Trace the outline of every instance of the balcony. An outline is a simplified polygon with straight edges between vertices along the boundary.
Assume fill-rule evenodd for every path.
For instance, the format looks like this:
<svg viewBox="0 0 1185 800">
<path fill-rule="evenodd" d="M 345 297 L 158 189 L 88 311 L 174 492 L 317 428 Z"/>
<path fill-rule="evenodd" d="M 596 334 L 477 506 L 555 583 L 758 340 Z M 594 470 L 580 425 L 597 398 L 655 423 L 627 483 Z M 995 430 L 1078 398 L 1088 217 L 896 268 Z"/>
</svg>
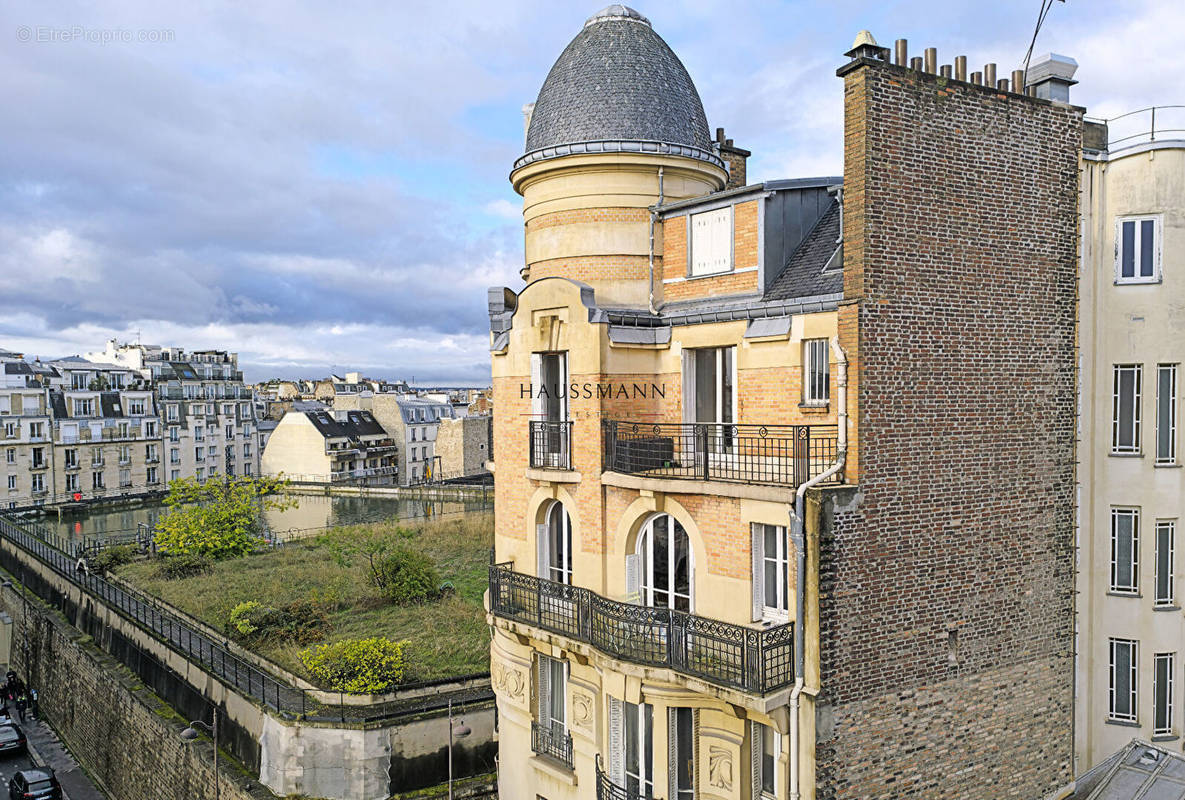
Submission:
<svg viewBox="0 0 1185 800">
<path fill-rule="evenodd" d="M 532 721 L 531 731 L 532 739 L 532 749 L 534 753 L 548 757 L 562 764 L 569 769 L 573 769 L 573 755 L 572 736 L 561 726 L 550 726 L 541 724 L 536 721 Z"/>
<path fill-rule="evenodd" d="M 596 774 L 596 800 L 655 800 L 653 793 L 641 791 L 637 788 L 628 788 L 620 786 L 614 782 L 611 777 L 602 770 L 600 754 L 596 758 L 595 770 Z"/>
<path fill-rule="evenodd" d="M 542 469 L 571 470 L 571 441 L 572 421 L 557 422 L 531 420 L 529 424 L 529 436 L 530 468 Z"/>
<path fill-rule="evenodd" d="M 377 467 L 348 470 L 334 471 L 330 472 L 330 481 L 334 482 L 373 477 L 388 476 L 397 474 L 397 467 L 393 466 L 388 466 L 384 467 Z"/>
<path fill-rule="evenodd" d="M 633 663 L 669 668 L 679 673 L 748 693 L 765 694 L 785 688 L 793 684 L 793 622 L 769 628 L 751 628 L 664 608 L 636 605 L 607 599 L 581 587 L 576 587 L 516 572 L 507 563 L 490 566 L 489 585 L 490 611 L 497 617 L 516 621 L 586 643 L 610 656 Z"/>
<path fill-rule="evenodd" d="M 787 486 L 797 486 L 821 474 L 834 463 L 837 452 L 838 427 L 832 425 L 675 424 L 603 420 L 604 470 L 663 479 L 712 480 Z M 842 483 L 840 476 L 834 476 L 829 482 Z"/>
</svg>

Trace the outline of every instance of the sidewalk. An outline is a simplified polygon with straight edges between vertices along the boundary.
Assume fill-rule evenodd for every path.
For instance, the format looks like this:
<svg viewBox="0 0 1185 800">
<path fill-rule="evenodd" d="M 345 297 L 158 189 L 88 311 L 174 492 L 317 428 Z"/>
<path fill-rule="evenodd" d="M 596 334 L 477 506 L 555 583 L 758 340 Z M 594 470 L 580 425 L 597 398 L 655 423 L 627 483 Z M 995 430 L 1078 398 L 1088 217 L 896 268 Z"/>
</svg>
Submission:
<svg viewBox="0 0 1185 800">
<path fill-rule="evenodd" d="M 53 730 L 44 721 L 36 720 L 27 712 L 25 722 L 20 722 L 15 708 L 6 703 L 2 704 L 27 737 L 29 756 L 34 763 L 52 768 L 63 789 L 66 800 L 108 800 L 105 796 L 95 785 L 74 758 L 64 747 Z"/>
</svg>

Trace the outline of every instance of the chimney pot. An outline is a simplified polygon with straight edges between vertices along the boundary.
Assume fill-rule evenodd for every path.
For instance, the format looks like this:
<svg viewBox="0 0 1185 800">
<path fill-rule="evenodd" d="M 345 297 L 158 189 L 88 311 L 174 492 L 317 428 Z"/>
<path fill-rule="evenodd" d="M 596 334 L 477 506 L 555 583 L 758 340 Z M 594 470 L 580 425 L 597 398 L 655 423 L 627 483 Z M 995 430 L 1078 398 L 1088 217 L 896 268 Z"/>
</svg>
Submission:
<svg viewBox="0 0 1185 800">
<path fill-rule="evenodd" d="M 996 85 L 996 64 L 992 62 L 985 64 L 984 70 L 984 79 L 985 85 L 991 87 Z"/>
<path fill-rule="evenodd" d="M 940 69 L 941 76 L 948 79 L 952 77 L 952 66 L 948 64 L 946 65 L 942 65 Z"/>
<path fill-rule="evenodd" d="M 967 80 L 967 60 L 966 56 L 961 55 L 956 57 L 954 66 L 955 70 L 955 79 L 964 82 Z"/>
<path fill-rule="evenodd" d="M 996 82 L 996 87 L 999 91 L 1006 92 L 1009 90 L 1009 80 L 1006 78 L 1001 78 Z"/>
<path fill-rule="evenodd" d="M 1024 75 L 1023 70 L 1013 70 L 1011 74 L 1011 83 L 1012 91 L 1019 93 L 1023 93 Z"/>
<path fill-rule="evenodd" d="M 983 85 L 983 77 L 981 72 L 977 71 L 971 73 L 971 83 L 978 85 Z"/>
<path fill-rule="evenodd" d="M 724 142 L 724 128 L 719 126 L 716 130 L 716 138 L 717 142 Z"/>
<path fill-rule="evenodd" d="M 895 40 L 895 65 L 905 67 L 908 65 L 908 40 L 903 38 Z"/>
<path fill-rule="evenodd" d="M 937 70 L 937 50 L 933 47 L 924 49 L 924 71 L 930 74 L 935 74 Z"/>
<path fill-rule="evenodd" d="M 910 59 L 910 68 L 916 71 L 922 71 L 923 65 L 923 61 L 922 57 L 914 57 Z"/>
<path fill-rule="evenodd" d="M 1075 60 L 1066 56 L 1052 53 L 1048 53 L 1034 59 L 1031 63 L 1026 77 L 1027 87 L 1034 89 L 1036 97 L 1065 103 L 1069 103 L 1069 88 L 1077 82 L 1072 79 L 1078 66 Z"/>
</svg>

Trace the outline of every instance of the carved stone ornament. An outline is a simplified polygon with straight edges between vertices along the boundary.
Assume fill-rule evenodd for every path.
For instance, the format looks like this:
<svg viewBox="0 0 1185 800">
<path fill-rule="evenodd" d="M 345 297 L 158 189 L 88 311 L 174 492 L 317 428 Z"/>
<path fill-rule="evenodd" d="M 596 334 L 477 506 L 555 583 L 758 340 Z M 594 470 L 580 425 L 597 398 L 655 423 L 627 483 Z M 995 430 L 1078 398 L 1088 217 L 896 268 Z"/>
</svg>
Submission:
<svg viewBox="0 0 1185 800">
<path fill-rule="evenodd" d="M 523 701 L 526 682 L 525 674 L 520 670 L 508 666 L 500 662 L 495 661 L 491 666 L 491 684 L 496 691 L 516 701 Z"/>
<path fill-rule="evenodd" d="M 733 780 L 733 768 L 731 752 L 726 748 L 715 746 L 710 746 L 708 763 L 709 783 L 711 787 L 727 791 L 731 791 Z"/>
<path fill-rule="evenodd" d="M 577 726 L 583 728 L 591 728 L 593 720 L 593 698 L 589 695 L 579 691 L 573 691 L 572 698 L 572 711 L 573 723 Z"/>
</svg>

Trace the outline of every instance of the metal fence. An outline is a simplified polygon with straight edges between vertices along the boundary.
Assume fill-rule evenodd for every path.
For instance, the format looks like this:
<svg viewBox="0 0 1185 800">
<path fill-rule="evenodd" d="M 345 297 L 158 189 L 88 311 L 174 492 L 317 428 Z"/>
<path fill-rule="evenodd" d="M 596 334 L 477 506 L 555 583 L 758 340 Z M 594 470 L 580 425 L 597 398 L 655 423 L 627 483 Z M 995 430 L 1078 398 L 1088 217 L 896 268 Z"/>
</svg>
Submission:
<svg viewBox="0 0 1185 800">
<path fill-rule="evenodd" d="M 532 720 L 532 750 L 537 754 L 544 755 L 554 759 L 571 769 L 573 765 L 573 757 L 572 736 L 561 726 L 548 726 Z"/>
<path fill-rule="evenodd" d="M 407 712 L 407 701 L 390 704 L 356 705 L 322 703 L 303 689 L 289 685 L 231 652 L 228 640 L 219 641 L 164 607 L 153 598 L 129 587 L 118 585 L 78 567 L 77 554 L 69 554 L 55 544 L 63 543 L 59 537 L 41 538 L 47 532 L 41 526 L 29 525 L 0 514 L 0 538 L 9 541 L 91 596 L 97 598 L 171 649 L 236 691 L 281 714 L 321 721 L 372 722 L 391 718 Z M 430 685 L 465 681 L 485 676 L 470 675 L 443 681 L 433 681 L 398 687 L 406 690 Z M 443 707 L 448 699 L 443 694 L 426 701 L 425 710 Z M 487 688 L 469 691 L 474 701 L 483 701 L 492 695 Z"/>
<path fill-rule="evenodd" d="M 530 452 L 530 464 L 531 468 L 571 470 L 571 443 L 572 421 L 541 421 L 533 420 L 529 422 Z"/>
<path fill-rule="evenodd" d="M 787 687 L 794 682 L 793 623 L 764 628 L 746 627 L 670 609 L 638 605 L 611 600 L 582 588 L 515 572 L 508 562 L 490 566 L 489 600 L 492 613 L 499 617 L 515 620 L 590 644 L 606 654 L 634 663 L 668 667 L 678 672 L 751 693 L 764 694 Z"/>
<path fill-rule="evenodd" d="M 1185 105 L 1162 105 L 1143 108 L 1100 121 L 1105 122 L 1108 128 L 1108 149 L 1115 151 L 1159 140 L 1180 139 L 1185 138 Z"/>
<path fill-rule="evenodd" d="M 603 422 L 605 469 L 623 473 L 665 478 L 732 481 L 797 486 L 820 474 L 834 463 L 837 451 L 838 428 L 834 425 L 683 424 L 649 423 L 609 420 Z"/>
<path fill-rule="evenodd" d="M 611 777 L 602 770 L 601 757 L 597 753 L 595 766 L 596 778 L 596 800 L 656 800 L 651 792 L 645 792 L 620 786 L 613 781 Z"/>
</svg>

